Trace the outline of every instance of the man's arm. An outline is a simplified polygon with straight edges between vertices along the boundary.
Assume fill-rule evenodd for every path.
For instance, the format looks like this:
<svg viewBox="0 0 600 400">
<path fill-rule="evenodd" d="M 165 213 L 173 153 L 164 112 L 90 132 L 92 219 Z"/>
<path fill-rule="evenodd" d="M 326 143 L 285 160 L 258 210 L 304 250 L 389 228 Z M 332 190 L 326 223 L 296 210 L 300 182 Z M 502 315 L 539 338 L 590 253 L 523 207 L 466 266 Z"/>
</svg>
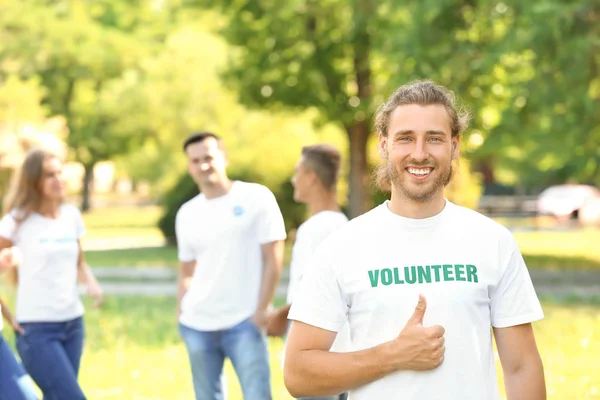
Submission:
<svg viewBox="0 0 600 400">
<path fill-rule="evenodd" d="M 284 241 L 280 240 L 267 243 L 261 245 L 262 258 L 263 262 L 263 271 L 258 306 L 254 315 L 252 318 L 255 324 L 266 331 L 268 321 L 267 318 L 268 309 L 273 300 L 282 269 L 284 250 Z"/>
<path fill-rule="evenodd" d="M 525 324 L 503 328 L 494 328 L 494 335 L 498 351 L 504 374 L 505 386 L 508 400 L 546 400 L 546 392 L 544 374 L 542 362 L 537 347 L 531 323 Z"/>
<path fill-rule="evenodd" d="M 184 296 L 188 290 L 197 264 L 195 260 L 187 262 L 180 261 L 180 264 L 178 274 L 177 297 L 177 318 L 179 318 L 181 311 L 181 302 Z"/>
<path fill-rule="evenodd" d="M 426 307 L 425 298 L 421 296 L 414 313 L 395 340 L 365 350 L 346 353 L 337 353 L 329 351 L 336 337 L 336 333 L 297 321 L 293 322 L 288 339 L 284 367 L 284 382 L 291 395 L 295 397 L 317 397 L 334 395 L 379 379 L 392 372 L 399 370 L 429 370 L 437 367 L 444 361 L 444 328 L 440 326 L 423 327 L 422 322 Z"/>
</svg>

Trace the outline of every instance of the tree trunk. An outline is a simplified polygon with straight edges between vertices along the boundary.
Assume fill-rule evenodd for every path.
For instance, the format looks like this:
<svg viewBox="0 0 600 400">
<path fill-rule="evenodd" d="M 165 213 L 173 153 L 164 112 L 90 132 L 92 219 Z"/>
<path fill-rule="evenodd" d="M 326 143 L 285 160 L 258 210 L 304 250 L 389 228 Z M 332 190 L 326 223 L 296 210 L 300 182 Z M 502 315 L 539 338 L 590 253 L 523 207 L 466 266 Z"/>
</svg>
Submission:
<svg viewBox="0 0 600 400">
<path fill-rule="evenodd" d="M 370 57 L 371 39 L 368 28 L 369 18 L 374 12 L 374 4 L 372 0 L 361 0 L 355 3 L 354 16 L 354 29 L 352 41 L 354 53 L 353 57 L 354 75 L 357 88 L 357 95 L 360 101 L 359 106 L 354 114 L 354 120 L 352 124 L 346 127 L 349 136 L 350 148 L 350 175 L 349 180 L 350 186 L 349 209 L 352 218 L 366 212 L 371 206 L 370 192 L 370 179 L 367 158 L 367 143 L 370 132 L 371 114 L 369 110 L 371 95 L 371 78 Z"/>
<path fill-rule="evenodd" d="M 371 183 L 367 160 L 367 143 L 370 131 L 369 126 L 367 121 L 356 121 L 353 126 L 346 127 L 349 138 L 350 147 L 349 196 L 349 209 L 350 217 L 355 217 L 363 213 L 369 209 L 371 205 L 370 196 L 370 185 Z"/>
<path fill-rule="evenodd" d="M 95 161 L 88 164 L 84 164 L 84 174 L 82 182 L 82 195 L 81 212 L 87 212 L 91 207 L 91 193 L 93 189 L 93 183 L 94 177 L 93 173 L 95 164 Z"/>
</svg>

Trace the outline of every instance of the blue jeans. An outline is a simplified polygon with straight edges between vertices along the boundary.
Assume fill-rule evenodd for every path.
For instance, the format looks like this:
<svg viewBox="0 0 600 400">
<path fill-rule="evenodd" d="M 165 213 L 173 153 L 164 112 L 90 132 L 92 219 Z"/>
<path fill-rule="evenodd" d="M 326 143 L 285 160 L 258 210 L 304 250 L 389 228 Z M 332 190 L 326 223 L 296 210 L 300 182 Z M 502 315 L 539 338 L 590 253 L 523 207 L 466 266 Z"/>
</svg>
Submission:
<svg viewBox="0 0 600 400">
<path fill-rule="evenodd" d="M 259 328 L 249 319 L 248 319 L 230 328 L 216 331 L 199 331 L 180 324 L 180 332 L 187 349 L 191 366 L 195 395 L 197 400 L 224 400 L 222 380 L 222 373 L 225 356 L 230 359 L 238 377 L 243 394 L 244 400 L 271 400 L 270 371 L 266 338 Z"/>
<path fill-rule="evenodd" d="M 44 400 L 85 400 L 85 396 L 77 381 L 84 340 L 84 328 L 83 319 L 80 317 L 73 320 L 62 322 L 42 322 L 20 323 L 26 333 L 17 336 L 17 348 L 25 368 L 43 393 Z"/>
<path fill-rule="evenodd" d="M 0 400 L 36 400 L 37 398 L 33 384 L 24 369 L 18 362 L 8 345 L 0 334 Z"/>
</svg>

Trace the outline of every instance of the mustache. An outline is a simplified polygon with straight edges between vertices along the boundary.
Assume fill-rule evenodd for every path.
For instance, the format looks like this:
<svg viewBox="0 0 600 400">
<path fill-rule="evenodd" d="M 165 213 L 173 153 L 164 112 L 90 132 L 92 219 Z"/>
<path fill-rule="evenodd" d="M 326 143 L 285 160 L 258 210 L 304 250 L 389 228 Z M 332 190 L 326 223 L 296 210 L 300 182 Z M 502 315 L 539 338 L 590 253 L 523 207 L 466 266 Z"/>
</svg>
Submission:
<svg viewBox="0 0 600 400">
<path fill-rule="evenodd" d="M 403 167 L 405 168 L 409 166 L 418 167 L 427 167 L 434 168 L 436 164 L 430 163 L 432 162 L 426 160 L 424 161 L 417 161 L 413 159 L 409 160 L 408 160 L 403 163 Z"/>
</svg>

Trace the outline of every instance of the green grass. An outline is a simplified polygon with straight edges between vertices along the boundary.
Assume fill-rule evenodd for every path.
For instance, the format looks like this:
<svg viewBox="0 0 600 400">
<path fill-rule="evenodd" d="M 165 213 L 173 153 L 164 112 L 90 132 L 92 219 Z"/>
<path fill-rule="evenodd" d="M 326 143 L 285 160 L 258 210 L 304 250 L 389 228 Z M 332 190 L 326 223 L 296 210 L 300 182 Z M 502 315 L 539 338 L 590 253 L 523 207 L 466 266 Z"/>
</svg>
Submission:
<svg viewBox="0 0 600 400">
<path fill-rule="evenodd" d="M 158 206 L 123 206 L 121 207 L 99 208 L 93 209 L 89 212 L 84 214 L 83 217 L 87 232 L 84 240 L 100 238 L 127 237 L 158 237 L 163 236 L 157 226 L 159 218 L 162 214 L 162 209 Z"/>
<path fill-rule="evenodd" d="M 516 232 L 514 235 L 528 265 L 533 268 L 581 269 L 600 269 L 600 229 L 583 229 L 579 230 L 557 231 L 538 231 Z"/>
<path fill-rule="evenodd" d="M 87 337 L 80 378 L 81 383 L 90 399 L 159 399 L 172 400 L 194 398 L 186 351 L 178 335 L 175 313 L 175 300 L 171 298 L 108 298 L 103 310 L 88 310 L 86 316 Z M 564 305 L 544 302 L 546 318 L 535 325 L 536 339 L 543 359 L 549 399 L 578 399 L 597 398 L 600 394 L 600 307 L 585 305 Z M 271 362 L 272 386 L 275 400 L 291 400 L 283 384 L 280 360 L 283 343 L 281 339 L 269 339 L 269 345 Z M 225 364 L 230 400 L 242 399 L 237 379 L 230 364 Z M 504 392 L 500 364 L 497 363 L 501 391 Z M 12 343 L 12 334 L 4 330 L 5 337 Z"/>
<path fill-rule="evenodd" d="M 178 266 L 177 249 L 175 246 L 166 246 L 162 247 L 156 247 L 99 251 L 86 251 L 86 260 L 92 267 L 99 266 L 108 267 L 131 266 L 148 267 L 163 266 L 174 267 Z"/>
<path fill-rule="evenodd" d="M 177 250 L 175 246 L 166 246 L 162 247 L 157 247 L 94 251 L 86 251 L 86 260 L 92 267 L 96 266 L 111 267 L 127 266 L 150 267 L 177 267 L 178 263 Z M 288 266 L 291 259 L 292 244 L 286 242 L 284 257 L 284 266 Z"/>
</svg>

